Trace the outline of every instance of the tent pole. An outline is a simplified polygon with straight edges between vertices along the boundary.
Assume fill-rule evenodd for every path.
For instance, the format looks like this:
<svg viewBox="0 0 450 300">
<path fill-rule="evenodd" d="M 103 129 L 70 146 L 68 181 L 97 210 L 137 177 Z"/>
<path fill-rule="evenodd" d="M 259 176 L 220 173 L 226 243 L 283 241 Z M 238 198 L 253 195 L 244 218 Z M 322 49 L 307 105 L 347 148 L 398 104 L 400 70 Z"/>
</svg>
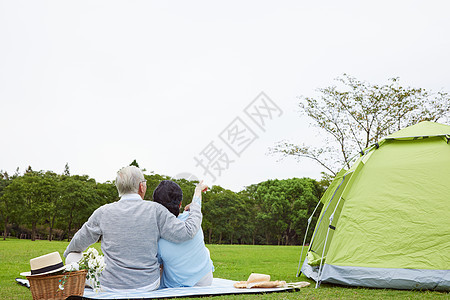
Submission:
<svg viewBox="0 0 450 300">
<path fill-rule="evenodd" d="M 332 223 L 336 210 L 338 207 L 342 198 L 342 196 L 341 196 L 338 201 L 334 209 L 334 210 L 329 219 L 330 220 L 324 245 L 323 249 L 322 256 L 320 263 L 319 271 L 318 272 L 318 276 L 316 284 L 316 288 L 318 288 L 320 285 L 320 278 L 322 274 L 322 263 L 324 258 L 325 252 L 326 247 L 330 229 L 331 229 Z"/>
<path fill-rule="evenodd" d="M 302 263 L 302 259 L 303 251 L 305 244 L 306 238 L 310 224 L 311 217 L 309 220 L 308 218 L 308 223 L 304 238 L 303 245 L 302 245 L 300 257 L 297 271 L 296 277 L 299 277 L 301 272 L 300 273 L 300 268 Z"/>
<path fill-rule="evenodd" d="M 308 218 L 308 222 L 306 230 L 304 237 L 303 244 L 301 250 L 301 251 L 298 268 L 297 272 L 296 277 L 299 277 L 301 273 L 300 268 L 301 268 L 303 251 L 306 241 L 307 235 L 310 225 L 310 224 L 315 213 L 321 202 L 320 199 L 309 219 Z"/>
<path fill-rule="evenodd" d="M 313 243 L 318 229 L 319 228 L 324 216 L 333 200 L 337 192 L 345 180 L 346 175 L 344 175 L 341 182 L 337 188 L 335 190 L 332 197 L 331 198 L 321 217 L 316 226 L 316 230 L 315 230 L 311 239 L 310 245 L 308 251 L 311 249 Z M 319 206 L 320 202 L 320 200 L 318 204 Z M 320 215 L 319 216 L 320 218 Z"/>
<path fill-rule="evenodd" d="M 328 228 L 326 237 L 322 253 L 322 256 L 320 261 L 320 265 L 319 267 L 317 280 L 315 288 L 318 288 L 320 285 L 320 279 L 322 274 L 321 270 L 322 272 L 323 257 L 324 259 L 325 251 L 329 234 L 330 228 L 330 226 L 328 227 Z M 328 220 L 330 220 L 329 225 L 330 225 L 331 225 L 334 215 L 334 211 L 333 213 Z"/>
</svg>

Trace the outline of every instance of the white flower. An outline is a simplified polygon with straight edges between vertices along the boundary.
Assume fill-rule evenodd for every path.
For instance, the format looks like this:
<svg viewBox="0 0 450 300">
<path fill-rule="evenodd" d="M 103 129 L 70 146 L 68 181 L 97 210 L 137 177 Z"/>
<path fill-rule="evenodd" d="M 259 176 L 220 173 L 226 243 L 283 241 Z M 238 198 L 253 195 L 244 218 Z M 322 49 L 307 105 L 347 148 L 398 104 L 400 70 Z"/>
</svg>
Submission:
<svg viewBox="0 0 450 300">
<path fill-rule="evenodd" d="M 90 261 L 89 259 L 88 264 L 89 269 L 95 269 L 95 266 L 93 261 L 91 259 Z"/>
<path fill-rule="evenodd" d="M 73 263 L 66 265 L 65 268 L 66 271 L 77 271 L 79 270 L 79 266 L 77 262 L 73 262 Z"/>
<path fill-rule="evenodd" d="M 106 265 L 104 262 L 104 258 L 103 255 L 99 255 L 98 251 L 94 248 L 90 248 L 82 254 L 82 258 L 80 259 L 79 263 L 82 269 L 88 269 L 87 277 L 86 277 L 89 284 L 96 292 L 100 291 L 100 285 L 99 278 Z"/>
<path fill-rule="evenodd" d="M 93 257 L 93 258 L 98 256 L 99 255 L 98 251 L 94 248 L 90 248 L 87 250 L 87 254 L 92 257 Z"/>
<path fill-rule="evenodd" d="M 59 284 L 59 288 L 60 290 L 64 290 L 64 286 L 61 284 Z"/>
</svg>

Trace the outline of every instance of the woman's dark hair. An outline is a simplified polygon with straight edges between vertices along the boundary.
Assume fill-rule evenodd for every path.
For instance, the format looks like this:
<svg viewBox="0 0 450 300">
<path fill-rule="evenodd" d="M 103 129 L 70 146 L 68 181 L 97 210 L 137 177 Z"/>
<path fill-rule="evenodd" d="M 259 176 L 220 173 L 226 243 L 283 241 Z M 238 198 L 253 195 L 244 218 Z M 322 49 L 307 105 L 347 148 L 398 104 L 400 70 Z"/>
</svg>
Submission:
<svg viewBox="0 0 450 300">
<path fill-rule="evenodd" d="M 163 205 L 172 213 L 176 216 L 179 216 L 180 204 L 183 198 L 182 190 L 178 184 L 172 181 L 168 180 L 163 180 L 156 188 L 153 193 L 153 201 L 157 202 Z"/>
</svg>

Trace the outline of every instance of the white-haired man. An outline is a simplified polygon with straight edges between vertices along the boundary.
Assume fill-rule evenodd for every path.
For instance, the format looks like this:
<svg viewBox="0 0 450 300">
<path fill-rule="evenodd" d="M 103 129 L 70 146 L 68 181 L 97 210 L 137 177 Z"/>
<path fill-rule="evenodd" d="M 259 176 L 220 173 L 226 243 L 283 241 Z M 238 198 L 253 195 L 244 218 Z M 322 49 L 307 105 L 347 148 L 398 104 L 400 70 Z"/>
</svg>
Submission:
<svg viewBox="0 0 450 300">
<path fill-rule="evenodd" d="M 120 170 L 117 175 L 116 186 L 121 197 L 119 201 L 104 205 L 94 211 L 88 220 L 74 236 L 63 254 L 66 258 L 71 252 L 81 252 L 102 237 L 101 249 L 105 257 L 106 266 L 100 278 L 101 288 L 106 291 L 150 291 L 158 288 L 160 281 L 160 272 L 157 258 L 158 240 L 162 238 L 175 242 L 182 242 L 193 238 L 201 227 L 202 216 L 200 206 L 196 203 L 191 204 L 191 214 L 186 221 L 179 220 L 163 206 L 158 203 L 143 200 L 146 190 L 146 182 L 140 169 L 133 166 L 129 166 Z"/>
</svg>

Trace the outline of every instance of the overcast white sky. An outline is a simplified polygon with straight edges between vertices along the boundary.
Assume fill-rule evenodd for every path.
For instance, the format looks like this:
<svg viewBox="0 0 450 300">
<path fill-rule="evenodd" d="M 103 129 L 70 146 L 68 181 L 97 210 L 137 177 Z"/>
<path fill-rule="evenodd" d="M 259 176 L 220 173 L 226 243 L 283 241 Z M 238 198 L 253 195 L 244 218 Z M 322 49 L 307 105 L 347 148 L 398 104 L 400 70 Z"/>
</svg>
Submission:
<svg viewBox="0 0 450 300">
<path fill-rule="evenodd" d="M 29 164 L 36 170 L 51 170 L 61 174 L 67 161 L 73 174 L 86 174 L 101 182 L 114 179 L 117 170 L 136 159 L 143 169 L 171 176 L 187 171 L 205 179 L 210 184 L 217 184 L 236 191 L 247 185 L 275 178 L 309 177 L 319 179 L 322 168 L 311 162 L 288 159 L 278 163 L 276 157 L 267 155 L 268 148 L 284 138 L 298 143 L 317 141 L 320 137 L 298 113 L 298 95 L 313 95 L 315 89 L 333 84 L 333 79 L 345 73 L 370 82 L 384 84 L 388 78 L 400 76 L 402 84 L 434 90 L 450 91 L 450 33 L 449 1 L 146 1 L 0 1 L 0 169 L 13 173 L 17 167 L 23 172 Z M 218 137 L 237 116 L 257 137 L 238 157 Z M 233 161 L 214 182 L 196 163 L 193 157 L 201 158 L 211 142 Z M 264 131 L 249 119 L 244 110 L 263 91 L 283 112 L 266 119 Z"/>
</svg>

